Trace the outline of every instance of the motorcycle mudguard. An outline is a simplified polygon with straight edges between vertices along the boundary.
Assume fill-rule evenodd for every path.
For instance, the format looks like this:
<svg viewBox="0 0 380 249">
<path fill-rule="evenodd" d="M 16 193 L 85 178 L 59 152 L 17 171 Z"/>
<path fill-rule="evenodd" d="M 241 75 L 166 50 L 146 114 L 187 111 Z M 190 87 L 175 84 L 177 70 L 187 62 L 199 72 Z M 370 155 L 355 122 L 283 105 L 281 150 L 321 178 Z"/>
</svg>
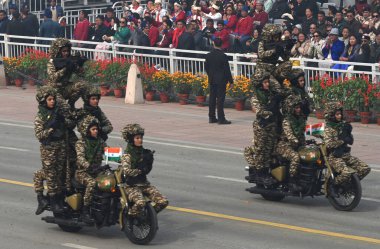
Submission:
<svg viewBox="0 0 380 249">
<path fill-rule="evenodd" d="M 72 209 L 76 211 L 80 209 L 82 206 L 82 195 L 81 193 L 77 193 L 65 198 L 66 203 L 67 202 Z"/>
<path fill-rule="evenodd" d="M 272 170 L 271 169 L 271 174 L 277 181 L 281 182 L 285 180 L 286 176 L 286 166 L 280 166 L 276 168 Z"/>
</svg>

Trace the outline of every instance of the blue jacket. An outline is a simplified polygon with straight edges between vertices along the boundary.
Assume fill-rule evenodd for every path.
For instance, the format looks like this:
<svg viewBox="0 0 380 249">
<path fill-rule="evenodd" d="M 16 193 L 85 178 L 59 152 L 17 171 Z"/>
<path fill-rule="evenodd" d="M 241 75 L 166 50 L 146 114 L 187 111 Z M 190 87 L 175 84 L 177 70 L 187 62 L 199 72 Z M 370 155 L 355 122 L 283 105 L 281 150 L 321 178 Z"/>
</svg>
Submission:
<svg viewBox="0 0 380 249">
<path fill-rule="evenodd" d="M 338 61 L 344 50 L 344 42 L 339 40 L 337 40 L 331 45 L 333 46 L 329 45 L 326 44 L 324 48 L 323 47 L 322 52 L 324 56 L 324 58 L 327 58 L 331 50 L 331 56 L 332 60 Z"/>
<path fill-rule="evenodd" d="M 58 17 L 60 17 L 64 16 L 64 12 L 62 7 L 57 5 L 55 7 L 57 14 Z M 53 10 L 52 9 L 51 5 L 50 7 L 48 7 L 49 10 Z"/>
<path fill-rule="evenodd" d="M 50 19 L 47 19 L 41 24 L 40 29 L 40 37 L 51 38 L 55 38 L 60 37 L 61 29 L 60 25 L 56 22 Z M 42 44 L 50 44 L 50 41 L 41 41 Z"/>
</svg>

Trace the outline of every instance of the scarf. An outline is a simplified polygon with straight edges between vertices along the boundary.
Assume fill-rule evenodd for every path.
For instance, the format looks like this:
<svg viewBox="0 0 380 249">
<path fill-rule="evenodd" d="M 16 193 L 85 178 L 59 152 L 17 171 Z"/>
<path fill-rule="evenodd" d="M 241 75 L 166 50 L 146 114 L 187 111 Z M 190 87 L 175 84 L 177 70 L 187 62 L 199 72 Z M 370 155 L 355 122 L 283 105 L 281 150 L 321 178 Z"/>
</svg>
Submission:
<svg viewBox="0 0 380 249">
<path fill-rule="evenodd" d="M 291 127 L 294 135 L 298 138 L 302 137 L 304 135 L 305 131 L 306 124 L 305 120 L 302 115 L 298 116 L 292 115 L 289 114 L 287 117 L 290 122 Z"/>
<path fill-rule="evenodd" d="M 85 140 L 86 147 L 85 152 L 85 157 L 86 159 L 89 163 L 91 165 L 93 164 L 97 154 L 99 152 L 100 146 L 100 139 L 98 138 L 92 138 L 86 137 Z"/>
<path fill-rule="evenodd" d="M 100 123 L 101 117 L 101 109 L 98 107 L 94 107 L 90 105 L 86 104 L 84 104 L 84 109 L 89 112 L 92 116 L 96 117 L 99 121 Z"/>
<path fill-rule="evenodd" d="M 257 97 L 257 98 L 261 104 L 265 105 L 268 104 L 269 100 L 270 92 L 268 91 L 263 90 L 259 88 L 256 88 L 255 92 Z"/>
<path fill-rule="evenodd" d="M 125 154 L 130 154 L 131 166 L 132 169 L 136 168 L 138 162 L 141 161 L 143 152 L 143 148 L 142 146 L 140 147 L 135 146 L 129 143 L 128 144 L 125 150 Z"/>
<path fill-rule="evenodd" d="M 52 118 L 52 114 L 57 110 L 57 106 L 56 106 L 52 109 L 48 109 L 48 108 L 42 105 L 39 105 L 38 108 L 39 112 L 41 115 L 44 121 L 47 121 L 51 119 Z"/>
</svg>

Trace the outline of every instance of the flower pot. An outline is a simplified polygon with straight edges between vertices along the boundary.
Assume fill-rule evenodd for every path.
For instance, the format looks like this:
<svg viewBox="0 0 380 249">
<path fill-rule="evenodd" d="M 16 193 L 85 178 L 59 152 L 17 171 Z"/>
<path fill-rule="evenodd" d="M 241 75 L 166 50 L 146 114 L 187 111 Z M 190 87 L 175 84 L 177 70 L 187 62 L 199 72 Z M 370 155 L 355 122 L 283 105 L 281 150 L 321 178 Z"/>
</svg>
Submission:
<svg viewBox="0 0 380 249">
<path fill-rule="evenodd" d="M 28 85 L 33 86 L 35 85 L 36 81 L 36 79 L 39 77 L 36 75 L 30 75 L 27 81 Z"/>
<path fill-rule="evenodd" d="M 196 100 L 197 106 L 202 107 L 204 106 L 204 102 L 206 101 L 206 96 L 196 96 Z"/>
<path fill-rule="evenodd" d="M 168 103 L 169 101 L 169 97 L 167 93 L 163 92 L 161 92 L 159 96 L 162 103 Z"/>
<path fill-rule="evenodd" d="M 378 114 L 377 115 L 377 125 L 379 125 L 380 127 L 380 113 Z"/>
<path fill-rule="evenodd" d="M 101 85 L 100 88 L 101 96 L 107 96 L 109 92 L 109 86 L 103 85 Z"/>
<path fill-rule="evenodd" d="M 114 95 L 116 98 L 122 98 L 123 96 L 123 89 L 121 88 L 115 88 L 117 89 L 113 89 Z"/>
<path fill-rule="evenodd" d="M 360 112 L 361 122 L 363 124 L 369 124 L 371 116 L 371 112 Z"/>
<path fill-rule="evenodd" d="M 19 78 L 15 78 L 17 79 L 14 79 L 15 86 L 18 87 L 22 87 L 23 83 L 23 79 Z"/>
<path fill-rule="evenodd" d="M 146 101 L 153 101 L 154 99 L 155 91 L 153 90 L 151 91 L 146 91 L 145 97 Z"/>
<path fill-rule="evenodd" d="M 317 119 L 324 119 L 324 111 L 322 110 L 316 110 L 315 113 Z"/>
<path fill-rule="evenodd" d="M 244 100 L 237 100 L 235 103 L 235 109 L 238 111 L 242 111 L 244 110 L 244 106 L 245 102 Z"/>
<path fill-rule="evenodd" d="M 180 105 L 186 105 L 188 104 L 187 101 L 189 97 L 189 94 L 179 94 L 181 93 L 178 94 L 179 100 Z"/>
<path fill-rule="evenodd" d="M 344 116 L 346 121 L 349 122 L 355 122 L 356 115 L 357 111 L 353 110 L 344 110 Z"/>
</svg>

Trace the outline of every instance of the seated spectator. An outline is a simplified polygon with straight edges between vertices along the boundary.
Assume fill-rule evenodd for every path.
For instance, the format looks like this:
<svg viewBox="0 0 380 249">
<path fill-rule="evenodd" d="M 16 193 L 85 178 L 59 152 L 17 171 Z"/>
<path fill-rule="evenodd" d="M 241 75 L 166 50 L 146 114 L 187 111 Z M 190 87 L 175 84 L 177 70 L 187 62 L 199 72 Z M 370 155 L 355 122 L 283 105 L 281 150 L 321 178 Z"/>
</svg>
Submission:
<svg viewBox="0 0 380 249">
<path fill-rule="evenodd" d="M 358 14 L 362 15 L 365 8 L 368 8 L 369 6 L 367 2 L 367 0 L 355 0 L 355 10 Z"/>
<path fill-rule="evenodd" d="M 193 5 L 191 8 L 191 15 L 189 15 L 187 19 L 187 23 L 188 25 L 191 21 L 196 20 L 198 20 L 200 24 L 199 25 L 199 29 L 203 30 L 203 18 L 200 13 L 201 8 L 197 6 Z"/>
<path fill-rule="evenodd" d="M 177 2 L 175 2 L 174 5 L 174 12 L 170 15 L 171 21 L 177 23 L 177 21 L 184 21 L 186 20 L 186 16 L 185 12 L 182 9 L 182 5 L 181 5 Z"/>
<path fill-rule="evenodd" d="M 256 1 L 256 3 L 255 10 L 252 18 L 254 26 L 253 28 L 258 30 L 261 31 L 264 26 L 268 21 L 269 18 L 268 14 L 264 9 L 262 0 L 260 0 Z"/>
<path fill-rule="evenodd" d="M 337 11 L 335 15 L 335 18 L 333 20 L 332 25 L 333 23 L 333 28 L 337 28 L 339 32 L 339 35 L 341 35 L 344 27 L 346 26 L 346 21 L 344 20 L 343 13 L 341 11 Z"/>
<path fill-rule="evenodd" d="M 245 2 L 243 0 L 239 0 L 238 2 L 237 0 L 236 9 L 236 13 L 238 20 L 241 16 L 241 12 L 245 5 Z M 249 8 L 248 9 L 249 11 Z"/>
<path fill-rule="evenodd" d="M 313 34 L 310 44 L 308 55 L 309 58 L 314 59 L 323 60 L 324 58 L 324 56 L 322 50 L 325 45 L 325 40 L 322 39 L 322 33 L 321 35 L 320 31 L 315 31 Z"/>
<path fill-rule="evenodd" d="M 310 41 L 306 39 L 306 35 L 302 32 L 298 34 L 298 38 L 296 43 L 291 50 L 291 56 L 294 58 L 308 58 L 308 54 L 310 45 Z"/>
<path fill-rule="evenodd" d="M 104 20 L 104 16 L 100 15 L 98 15 L 95 20 L 95 25 L 90 26 L 89 31 L 89 41 L 96 42 L 103 42 L 103 36 L 111 36 L 111 30 L 103 24 Z"/>
<path fill-rule="evenodd" d="M 140 6 L 140 0 L 132 0 L 132 4 L 129 6 L 129 10 L 133 13 L 137 13 L 139 16 L 143 16 L 143 12 L 144 10 L 142 6 Z"/>
<path fill-rule="evenodd" d="M 348 27 L 344 27 L 342 31 L 342 37 L 339 37 L 339 41 L 340 40 L 344 42 L 344 46 L 347 46 L 349 43 L 350 32 Z"/>
<path fill-rule="evenodd" d="M 119 19 L 115 16 L 114 9 L 110 7 L 109 6 L 106 10 L 106 15 L 105 15 L 103 24 L 110 29 L 116 31 L 118 26 L 119 26 Z"/>
<path fill-rule="evenodd" d="M 214 21 L 211 19 L 207 19 L 206 23 L 206 27 L 202 30 L 203 36 L 205 39 L 204 51 L 205 50 L 209 51 L 212 47 L 212 41 L 211 39 L 214 34 L 216 31 L 216 29 L 214 27 Z"/>
<path fill-rule="evenodd" d="M 86 11 L 85 10 L 81 10 L 79 13 L 79 18 L 75 27 L 74 30 L 73 38 L 76 40 L 87 41 L 88 39 L 88 35 L 90 24 L 89 20 L 88 19 L 88 15 Z"/>
<path fill-rule="evenodd" d="M 308 6 L 305 0 L 296 0 L 298 1 L 291 2 L 289 5 L 292 11 L 293 16 L 295 21 L 295 23 L 300 24 L 305 16 L 306 10 L 306 9 Z"/>
<path fill-rule="evenodd" d="M 314 17 L 316 18 L 317 16 L 317 14 L 319 10 L 319 8 L 315 0 L 304 0 L 306 3 L 307 8 L 311 9 L 312 12 Z"/>
<path fill-rule="evenodd" d="M 345 47 L 344 51 L 340 57 L 339 60 L 342 61 L 354 62 L 358 53 L 360 48 L 360 44 L 359 44 L 356 36 L 355 35 L 351 35 L 349 40 L 349 44 Z M 334 69 L 346 70 L 350 65 L 348 64 L 337 64 L 332 67 Z"/>
<path fill-rule="evenodd" d="M 40 27 L 40 32 L 39 36 L 41 37 L 50 38 L 58 38 L 61 30 L 59 23 L 52 20 L 52 13 L 49 9 L 45 9 L 44 14 L 44 20 Z M 41 44 L 50 44 L 50 41 L 41 41 Z"/>
<path fill-rule="evenodd" d="M 370 37 L 368 34 L 364 34 L 362 37 L 362 41 L 360 45 L 359 49 L 356 56 L 355 55 L 354 61 L 360 63 L 370 63 L 371 57 L 370 41 Z M 371 71 L 372 68 L 370 66 L 356 65 L 353 67 L 354 71 Z"/>
<path fill-rule="evenodd" d="M 236 26 L 238 20 L 235 12 L 233 6 L 228 6 L 227 8 L 226 6 L 225 12 L 223 16 L 223 19 L 225 26 L 224 28 L 228 30 L 229 32 L 233 32 L 235 30 Z"/>
<path fill-rule="evenodd" d="M 201 12 L 201 14 L 204 18 L 208 20 L 211 19 L 214 21 L 214 29 L 217 25 L 217 21 L 222 20 L 222 15 L 218 12 L 220 8 L 216 4 L 212 4 L 212 6 L 208 9 L 210 9 L 210 13 L 207 14 L 203 12 Z"/>
<path fill-rule="evenodd" d="M 361 23 L 361 28 L 363 32 L 364 33 L 368 33 L 370 32 L 369 28 L 370 24 L 372 21 L 372 16 L 369 7 L 363 9 L 363 14 L 361 15 L 357 14 L 355 18 L 357 20 Z"/>
<path fill-rule="evenodd" d="M 325 18 L 325 14 L 324 11 L 319 11 L 318 14 L 317 21 L 316 25 L 317 23 L 317 30 L 321 33 L 323 37 L 325 37 L 327 36 L 327 32 L 326 29 L 327 23 Z"/>
<path fill-rule="evenodd" d="M 172 26 L 172 22 L 168 19 L 169 20 L 164 20 L 162 24 L 162 31 L 160 32 L 161 36 L 161 38 L 159 42 L 157 44 L 158 47 L 163 48 L 169 48 L 170 44 L 172 44 L 173 32 Z"/>
<path fill-rule="evenodd" d="M 314 34 L 317 30 L 317 25 L 314 23 L 313 22 L 310 26 L 309 31 L 309 36 L 308 34 L 309 39 L 313 39 L 312 38 Z"/>
<path fill-rule="evenodd" d="M 338 39 L 339 33 L 338 29 L 337 28 L 333 28 L 329 34 L 324 47 L 322 50 L 325 59 L 338 61 L 344 50 L 344 43 Z"/>
<path fill-rule="evenodd" d="M 308 37 L 310 33 L 310 32 L 314 32 L 316 30 L 312 31 L 307 28 L 310 27 L 312 23 L 313 24 L 317 23 L 317 20 L 314 18 L 313 13 L 310 8 L 306 8 L 305 13 L 305 18 L 303 19 L 302 26 L 304 28 L 303 31 Z"/>
<path fill-rule="evenodd" d="M 354 12 L 350 10 L 348 10 L 346 16 L 346 26 L 344 27 L 348 27 L 350 32 L 350 34 L 358 34 L 362 32 L 361 27 L 361 23 L 354 18 Z"/>
<path fill-rule="evenodd" d="M 157 42 L 158 42 L 159 36 L 159 32 L 158 28 L 153 25 L 153 19 L 150 17 L 145 17 L 146 25 L 148 26 L 149 30 L 148 34 L 150 42 L 150 46 L 153 47 L 155 47 Z"/>
<path fill-rule="evenodd" d="M 155 12 L 155 6 L 153 0 L 149 0 L 146 2 L 146 6 L 144 10 L 143 11 L 143 15 L 145 18 L 146 14 L 149 14 L 147 15 L 153 17 L 153 16 Z"/>
<path fill-rule="evenodd" d="M 288 2 L 287 0 L 276 0 L 273 4 L 272 8 L 269 12 L 269 18 L 276 19 L 282 19 L 282 15 L 285 13 L 291 13 L 291 11 L 289 7 Z"/>
<path fill-rule="evenodd" d="M 177 48 L 178 44 L 178 40 L 180 36 L 184 33 L 186 29 L 185 25 L 185 21 L 184 20 L 180 20 L 176 22 L 176 27 L 174 31 L 173 32 L 173 36 L 172 43 L 170 47 L 171 48 Z"/>
<path fill-rule="evenodd" d="M 371 38 L 371 41 L 375 41 L 375 39 L 376 35 L 380 32 L 379 27 L 380 29 L 380 22 L 379 13 L 375 12 L 372 15 L 372 19 L 369 25 L 369 34 Z"/>
<path fill-rule="evenodd" d="M 239 41 L 241 45 L 242 44 L 246 44 L 245 43 L 250 37 L 253 31 L 253 21 L 251 17 L 249 16 L 248 15 L 248 6 L 244 6 L 241 11 L 241 16 L 238 21 L 236 27 L 234 34 L 235 34 L 235 39 Z"/>
<path fill-rule="evenodd" d="M 371 54 L 370 58 L 370 62 L 373 63 L 379 63 L 380 61 L 380 34 L 379 32 L 376 36 L 375 42 L 370 46 L 370 54 Z"/>
<path fill-rule="evenodd" d="M 228 50 L 230 46 L 229 37 L 229 32 L 224 27 L 224 22 L 223 20 L 219 20 L 217 23 L 217 27 L 216 31 L 212 37 L 212 40 L 215 40 L 215 38 L 218 38 L 222 40 L 222 45 L 221 47 L 223 51 L 227 51 Z"/>
<path fill-rule="evenodd" d="M 330 23 L 333 23 L 336 15 L 338 11 L 335 6 L 331 5 L 328 5 L 328 12 L 326 17 L 326 21 Z"/>
<path fill-rule="evenodd" d="M 120 26 L 117 30 L 113 36 L 105 36 L 104 39 L 105 40 L 110 42 L 113 41 L 117 42 L 118 44 L 122 44 L 126 45 L 129 44 L 129 40 L 131 36 L 131 32 L 129 28 L 127 27 L 127 23 L 126 18 L 122 17 L 120 20 Z"/>
<path fill-rule="evenodd" d="M 298 39 L 298 34 L 302 32 L 302 26 L 299 24 L 298 24 L 294 26 L 292 30 L 292 41 L 293 39 L 296 43 Z"/>
<path fill-rule="evenodd" d="M 371 4 L 371 8 L 373 12 L 374 13 L 378 13 L 380 10 L 380 0 L 372 0 Z"/>
<path fill-rule="evenodd" d="M 190 15 L 191 15 L 191 7 L 188 6 L 188 2 L 186 1 L 182 1 L 182 8 L 185 13 L 186 17 Z"/>
<path fill-rule="evenodd" d="M 160 26 L 161 25 L 163 21 L 163 17 L 167 15 L 167 10 L 162 8 L 162 4 L 161 0 L 155 0 L 155 7 L 153 15 L 153 17 L 158 26 Z"/>
<path fill-rule="evenodd" d="M 252 53 L 257 55 L 258 51 L 258 45 L 261 40 L 260 35 L 260 33 L 256 28 L 253 32 L 252 38 L 246 42 L 245 47 L 243 47 L 243 53 Z"/>
</svg>

